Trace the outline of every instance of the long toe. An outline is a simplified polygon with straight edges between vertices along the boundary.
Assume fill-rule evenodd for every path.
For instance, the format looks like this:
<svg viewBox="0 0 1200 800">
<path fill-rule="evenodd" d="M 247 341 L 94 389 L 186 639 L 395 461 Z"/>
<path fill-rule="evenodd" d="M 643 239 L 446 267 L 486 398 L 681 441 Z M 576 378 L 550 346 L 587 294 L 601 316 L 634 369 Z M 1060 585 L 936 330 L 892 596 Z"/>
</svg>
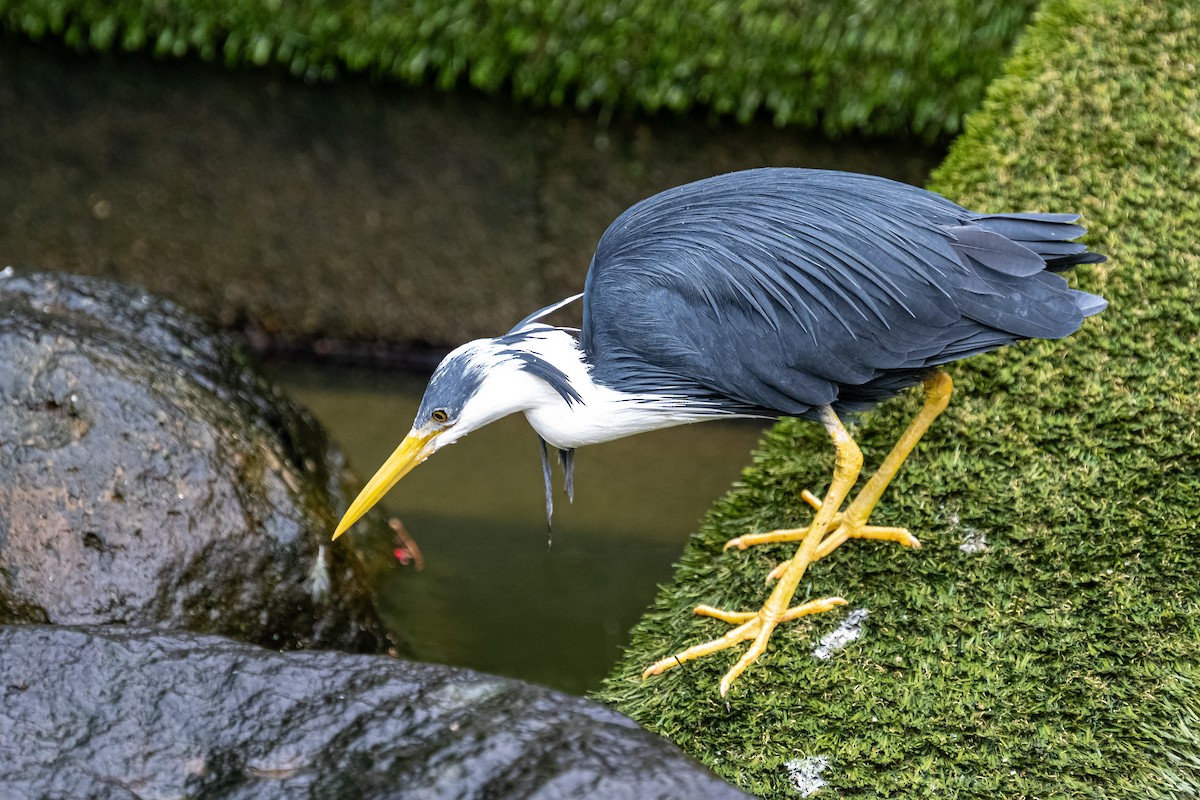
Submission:
<svg viewBox="0 0 1200 800">
<path fill-rule="evenodd" d="M 723 637 L 690 647 L 673 655 L 659 660 L 644 670 L 643 679 L 659 674 L 685 663 L 728 648 L 742 641 L 755 637 L 759 631 L 761 620 L 758 614 L 753 614 L 750 620 L 729 631 Z"/>
<path fill-rule="evenodd" d="M 777 625 L 813 614 L 825 612 L 847 603 L 842 597 L 827 597 L 813 600 L 788 609 L 781 614 L 772 614 L 766 606 L 755 612 L 728 611 L 705 605 L 697 606 L 695 613 L 724 621 L 737 626 L 721 637 L 688 648 L 658 661 L 646 668 L 643 673 L 643 679 L 660 674 L 686 663 L 729 648 L 743 641 L 753 640 L 751 645 L 721 682 L 721 694 L 725 694 L 732 682 L 765 651 L 771 635 Z"/>
<path fill-rule="evenodd" d="M 749 547 L 766 544 L 799 542 L 804 540 L 810 530 L 809 526 L 802 528 L 780 529 L 754 534 L 746 534 L 731 539 L 724 544 L 723 551 L 734 549 L 744 550 Z M 829 525 L 829 532 L 835 531 L 841 524 L 840 514 L 833 518 Z"/>
</svg>

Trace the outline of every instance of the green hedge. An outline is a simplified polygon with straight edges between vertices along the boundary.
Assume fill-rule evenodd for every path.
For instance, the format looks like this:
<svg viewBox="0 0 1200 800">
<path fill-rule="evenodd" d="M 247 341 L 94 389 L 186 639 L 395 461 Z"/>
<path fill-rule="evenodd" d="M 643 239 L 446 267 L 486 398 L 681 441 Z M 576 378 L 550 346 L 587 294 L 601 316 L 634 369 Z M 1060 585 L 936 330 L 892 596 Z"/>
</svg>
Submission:
<svg viewBox="0 0 1200 800">
<path fill-rule="evenodd" d="M 1200 788 L 1200 532 L 1200 28 L 1200 7 L 1192 0 L 1047 0 L 1007 67 L 933 179 L 931 187 L 979 210 L 1036 209 L 1082 211 L 1093 248 L 1110 254 L 1110 262 L 1077 270 L 1071 280 L 1110 299 L 1110 309 L 1061 342 L 1028 342 L 953 366 L 956 395 L 882 502 L 875 523 L 909 526 L 925 544 L 920 551 L 853 541 L 808 574 L 799 598 L 838 594 L 869 610 L 863 638 L 824 663 L 810 656 L 815 640 L 836 626 L 846 609 L 789 625 L 723 702 L 715 686 L 735 656 L 724 653 L 643 683 L 638 673 L 650 660 L 721 633 L 727 626 L 689 613 L 698 602 L 752 610 L 764 599 L 763 575 L 787 547 L 721 554 L 720 542 L 746 530 L 800 524 L 809 517 L 798 492 L 827 482 L 831 448 L 817 425 L 785 421 L 772 430 L 739 487 L 717 504 L 684 554 L 675 578 L 634 632 L 631 652 L 606 685 L 603 699 L 676 742 L 736 784 L 767 797 L 795 797 L 785 764 L 808 755 L 829 758 L 824 797 L 1101 798 L 1194 797 Z M 869 462 L 881 456 L 917 406 L 907 397 L 868 415 L 856 430 Z M 958 545 L 982 534 L 989 550 L 969 555 Z"/>
<path fill-rule="evenodd" d="M 269 0 L 260 3 L 229 0 L 0 0 L 0 26 L 38 39 L 53 35 L 80 49 L 142 51 L 177 57 L 193 54 L 233 66 L 278 64 L 313 81 L 360 71 L 409 83 L 464 84 L 539 104 L 611 111 L 703 108 L 744 121 L 762 112 L 781 124 L 819 126 L 831 134 L 914 135 L 930 139 L 959 130 L 962 116 L 977 104 L 1035 4 L 1035 0 L 751 0 L 553 0 Z"/>
</svg>

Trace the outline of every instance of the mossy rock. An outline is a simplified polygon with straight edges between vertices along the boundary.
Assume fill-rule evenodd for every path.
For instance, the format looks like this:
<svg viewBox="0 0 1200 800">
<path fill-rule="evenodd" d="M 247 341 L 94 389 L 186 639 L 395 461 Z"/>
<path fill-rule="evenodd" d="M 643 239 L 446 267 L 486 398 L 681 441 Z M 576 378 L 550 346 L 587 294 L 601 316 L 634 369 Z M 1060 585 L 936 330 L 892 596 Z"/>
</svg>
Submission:
<svg viewBox="0 0 1200 800">
<path fill-rule="evenodd" d="M 1008 66 L 930 186 L 979 211 L 1036 209 L 1083 212 L 1091 248 L 1109 254 L 1109 263 L 1075 270 L 1073 284 L 1107 296 L 1112 306 L 1066 341 L 1025 343 L 953 366 L 956 395 L 889 490 L 872 521 L 909 527 L 925 545 L 918 551 L 853 542 L 809 571 L 796 599 L 839 594 L 868 611 L 863 636 L 824 662 L 811 656 L 816 643 L 846 616 L 837 611 L 787 626 L 723 701 L 715 685 L 736 656 L 724 653 L 642 682 L 640 670 L 658 657 L 724 632 L 724 624 L 691 616 L 694 604 L 756 609 L 765 596 L 763 576 L 790 549 L 770 547 L 722 554 L 721 543 L 741 532 L 804 524 L 810 514 L 798 495 L 827 483 L 832 451 L 819 426 L 786 420 L 769 433 L 742 482 L 712 510 L 602 693 L 604 700 L 675 741 L 741 787 L 768 797 L 797 797 L 786 766 L 806 757 L 826 756 L 825 795 L 851 797 L 1184 797 L 1200 788 L 1195 680 L 1200 659 L 1200 391 L 1200 127 L 1200 10 L 1190 0 L 1144 3 L 1052 0 L 1042 8 Z M 917 397 L 893 401 L 866 417 L 855 431 L 870 464 L 882 456 L 917 408 Z"/>
</svg>

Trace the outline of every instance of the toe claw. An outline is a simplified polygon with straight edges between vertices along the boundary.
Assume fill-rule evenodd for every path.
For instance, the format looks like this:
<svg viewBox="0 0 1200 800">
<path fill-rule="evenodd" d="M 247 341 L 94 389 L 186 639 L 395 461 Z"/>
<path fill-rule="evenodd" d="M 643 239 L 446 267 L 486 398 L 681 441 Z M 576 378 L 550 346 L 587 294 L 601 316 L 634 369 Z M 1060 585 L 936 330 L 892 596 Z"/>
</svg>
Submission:
<svg viewBox="0 0 1200 800">
<path fill-rule="evenodd" d="M 646 680 L 653 676 L 659 675 L 665 672 L 672 665 L 664 665 L 665 659 L 651 665 L 644 670 L 642 674 L 642 680 Z"/>
</svg>

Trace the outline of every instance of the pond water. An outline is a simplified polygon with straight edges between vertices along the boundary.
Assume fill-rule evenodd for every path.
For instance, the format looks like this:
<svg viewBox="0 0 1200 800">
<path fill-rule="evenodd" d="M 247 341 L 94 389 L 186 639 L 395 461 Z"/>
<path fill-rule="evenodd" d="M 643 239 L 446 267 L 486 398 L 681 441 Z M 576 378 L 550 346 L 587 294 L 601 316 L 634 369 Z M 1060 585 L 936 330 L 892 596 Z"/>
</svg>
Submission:
<svg viewBox="0 0 1200 800">
<path fill-rule="evenodd" d="M 553 532 L 548 537 L 538 440 L 521 415 L 515 415 L 474 433 L 413 471 L 382 502 L 385 511 L 401 519 L 423 555 L 424 569 L 397 569 L 382 591 L 382 615 L 423 660 L 475 668 L 578 693 L 596 688 L 626 644 L 628 631 L 636 623 L 707 508 L 737 480 L 763 430 L 764 422 L 749 420 L 713 422 L 670 429 L 580 449 L 576 456 L 574 504 L 567 503 L 557 471 Z M 410 426 L 428 376 L 284 362 L 264 364 L 265 370 L 291 396 L 308 407 L 346 451 L 353 466 L 365 480 L 388 457 Z"/>
</svg>

